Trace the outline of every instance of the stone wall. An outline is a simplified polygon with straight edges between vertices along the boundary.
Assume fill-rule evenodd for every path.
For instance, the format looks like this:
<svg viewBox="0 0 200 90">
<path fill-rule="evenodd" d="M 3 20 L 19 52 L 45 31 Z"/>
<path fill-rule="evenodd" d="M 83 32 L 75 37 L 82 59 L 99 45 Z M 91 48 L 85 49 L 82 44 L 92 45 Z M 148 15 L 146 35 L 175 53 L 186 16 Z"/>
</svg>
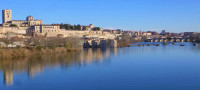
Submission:
<svg viewBox="0 0 200 90">
<path fill-rule="evenodd" d="M 69 37 L 75 37 L 84 38 L 82 37 L 89 38 L 96 38 L 111 39 L 115 39 L 116 36 L 113 34 L 101 31 L 84 31 L 72 30 L 58 29 L 60 28 L 56 26 L 52 26 L 53 28 L 43 28 L 43 26 L 35 26 L 33 28 L 29 27 L 1 27 L 0 29 L 1 33 L 11 32 L 16 33 L 23 34 L 32 35 L 37 34 L 38 35 L 46 35 L 48 37 L 54 37 L 58 36 Z M 33 34 L 33 30 L 35 33 Z M 47 26 L 50 27 L 51 27 L 51 26 Z M 42 31 L 41 29 L 42 27 Z M 45 24 L 44 26 L 45 27 Z"/>
<path fill-rule="evenodd" d="M 22 29 L 24 28 L 19 29 L 18 27 L 3 27 L 2 33 L 4 33 L 11 32 L 21 34 L 26 34 L 26 29 Z"/>
<path fill-rule="evenodd" d="M 48 37 L 54 37 L 58 35 L 62 35 L 61 34 L 65 37 L 80 37 L 80 38 L 84 37 L 84 36 L 88 38 L 95 37 L 107 39 L 115 39 L 115 35 L 110 33 L 104 33 L 101 31 L 84 31 L 70 30 L 62 30 L 61 28 L 60 32 L 56 32 L 47 34 Z"/>
<path fill-rule="evenodd" d="M 83 48 L 106 48 L 111 47 L 109 48 L 114 48 L 118 47 L 118 44 L 116 40 L 92 40 L 91 42 L 89 41 L 85 41 L 83 44 Z"/>
</svg>

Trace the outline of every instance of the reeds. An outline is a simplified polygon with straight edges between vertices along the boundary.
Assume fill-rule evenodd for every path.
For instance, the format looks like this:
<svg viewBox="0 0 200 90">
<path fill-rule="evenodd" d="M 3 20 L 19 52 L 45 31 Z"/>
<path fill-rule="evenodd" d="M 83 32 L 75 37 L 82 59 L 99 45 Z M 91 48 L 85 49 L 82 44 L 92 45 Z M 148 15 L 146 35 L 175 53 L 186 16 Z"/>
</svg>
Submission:
<svg viewBox="0 0 200 90">
<path fill-rule="evenodd" d="M 43 54 L 56 53 L 54 54 L 61 53 L 65 53 L 69 50 L 67 49 L 63 47 L 57 47 L 52 49 L 50 48 L 38 48 L 34 47 L 30 48 L 30 47 L 28 48 L 12 48 L 12 49 L 10 48 L 0 49 L 0 60 L 13 59 L 23 58 L 29 55 L 34 54 Z M 74 48 L 73 51 L 76 51 L 77 49 L 75 50 Z M 72 49 L 68 49 L 70 50 Z"/>
</svg>

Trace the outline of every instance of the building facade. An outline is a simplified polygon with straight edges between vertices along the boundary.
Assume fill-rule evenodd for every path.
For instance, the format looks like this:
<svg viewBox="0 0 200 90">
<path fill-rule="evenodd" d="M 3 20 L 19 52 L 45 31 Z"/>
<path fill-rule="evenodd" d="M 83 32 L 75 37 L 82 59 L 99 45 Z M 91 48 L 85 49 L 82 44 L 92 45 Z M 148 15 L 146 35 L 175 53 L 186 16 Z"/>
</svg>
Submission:
<svg viewBox="0 0 200 90">
<path fill-rule="evenodd" d="M 53 34 L 58 32 L 62 29 L 60 29 L 60 25 L 35 25 L 33 29 L 33 33 L 39 35 L 44 35 Z"/>
<path fill-rule="evenodd" d="M 42 20 L 34 20 L 36 19 L 32 16 L 27 16 L 25 20 L 12 20 L 12 11 L 8 9 L 4 10 L 2 10 L 3 14 L 2 16 L 3 22 L 0 26 L 0 38 L 2 37 L 6 37 L 6 33 L 10 32 L 14 33 L 18 35 L 25 36 L 38 36 L 43 35 L 47 37 L 53 37 L 57 36 L 70 37 L 74 36 L 82 38 L 81 37 L 85 36 L 84 35 L 91 38 L 92 37 L 96 37 L 110 39 L 114 39 L 115 37 L 116 36 L 110 33 L 103 33 L 102 28 L 98 27 L 96 27 L 92 24 L 91 24 L 87 26 L 81 26 L 81 24 L 79 28 L 82 30 L 72 29 L 60 28 L 61 25 L 59 24 L 44 25 Z M 70 26 L 70 28 L 75 26 L 68 25 Z M 76 25 L 76 29 L 77 27 Z"/>
<path fill-rule="evenodd" d="M 11 21 L 12 19 L 12 11 L 8 9 L 4 9 L 6 10 L 2 10 L 2 23 L 7 23 Z"/>
<path fill-rule="evenodd" d="M 33 16 L 29 16 L 25 19 L 27 20 L 12 20 L 12 10 L 6 9 L 4 10 L 2 10 L 2 24 L 4 27 L 8 27 L 12 25 L 17 25 L 17 27 L 28 27 L 36 25 L 42 25 L 43 23 L 43 21 L 41 20 L 34 20 L 34 17 Z"/>
</svg>

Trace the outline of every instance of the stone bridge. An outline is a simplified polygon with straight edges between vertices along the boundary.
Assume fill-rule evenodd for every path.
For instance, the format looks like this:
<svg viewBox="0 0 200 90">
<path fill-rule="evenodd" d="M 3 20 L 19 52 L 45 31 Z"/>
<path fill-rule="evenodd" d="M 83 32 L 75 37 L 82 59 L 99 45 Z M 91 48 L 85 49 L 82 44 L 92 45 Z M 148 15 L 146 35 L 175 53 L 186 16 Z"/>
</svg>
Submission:
<svg viewBox="0 0 200 90">
<path fill-rule="evenodd" d="M 164 38 L 156 38 L 154 39 L 147 39 L 147 42 L 191 42 L 191 40 L 186 38 L 174 38 L 170 39 Z"/>
</svg>

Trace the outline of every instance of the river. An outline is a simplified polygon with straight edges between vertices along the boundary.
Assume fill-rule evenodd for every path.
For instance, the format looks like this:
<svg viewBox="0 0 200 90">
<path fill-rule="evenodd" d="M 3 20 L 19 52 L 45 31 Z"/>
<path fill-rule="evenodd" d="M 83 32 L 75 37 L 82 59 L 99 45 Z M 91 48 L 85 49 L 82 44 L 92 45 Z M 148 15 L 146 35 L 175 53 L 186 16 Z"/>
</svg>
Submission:
<svg viewBox="0 0 200 90">
<path fill-rule="evenodd" d="M 175 43 L 173 46 L 170 42 L 169 45 L 151 46 L 136 46 L 136 44 L 131 45 L 131 47 L 119 48 L 97 49 L 84 49 L 80 51 L 64 54 L 37 55 L 24 58 L 25 59 L 12 60 L 8 60 L 0 61 L 0 90 L 8 90 L 12 89 L 19 90 L 119 90 L 117 89 L 124 90 L 200 90 L 200 47 L 196 47 L 189 43 L 181 43 L 186 46 L 180 46 L 180 43 Z M 138 43 L 147 45 L 148 43 Z"/>
</svg>

